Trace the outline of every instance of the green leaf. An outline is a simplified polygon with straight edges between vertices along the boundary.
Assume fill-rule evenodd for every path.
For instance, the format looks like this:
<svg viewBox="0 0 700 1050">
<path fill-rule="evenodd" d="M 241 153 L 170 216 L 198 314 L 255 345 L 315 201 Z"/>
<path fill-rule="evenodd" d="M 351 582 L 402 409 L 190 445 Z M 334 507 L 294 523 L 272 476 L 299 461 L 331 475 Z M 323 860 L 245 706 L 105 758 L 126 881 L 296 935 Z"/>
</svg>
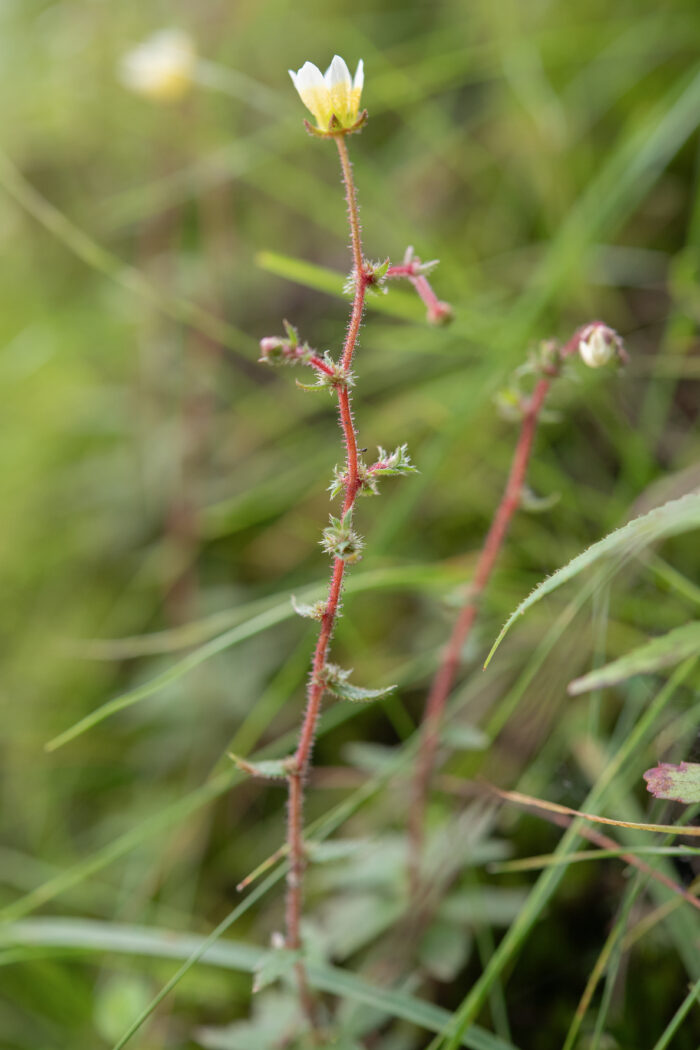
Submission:
<svg viewBox="0 0 700 1050">
<path fill-rule="evenodd" d="M 477 727 L 465 724 L 446 724 L 443 729 L 441 734 L 443 742 L 456 750 L 472 751 L 477 750 L 482 750 L 490 744 L 490 738 L 484 731 Z"/>
<path fill-rule="evenodd" d="M 9 924 L 3 928 L 1 943 L 27 945 L 52 949 L 61 948 L 98 953 L 115 952 L 154 958 L 187 959 L 205 945 L 205 939 L 176 931 L 89 920 L 46 917 Z M 374 983 L 335 967 L 309 963 L 307 970 L 310 983 L 320 991 L 359 1002 L 434 1032 L 454 1033 L 454 1021 L 449 1011 L 419 999 L 405 992 L 383 989 Z M 201 964 L 253 973 L 264 954 L 259 948 L 229 940 L 221 940 L 207 946 L 201 957 Z M 512 1044 L 475 1025 L 471 1025 L 460 1041 L 461 1045 L 476 1050 L 516 1050 Z"/>
<path fill-rule="evenodd" d="M 341 298 L 346 299 L 345 289 L 347 276 L 336 271 L 272 251 L 264 251 L 257 254 L 256 261 L 257 265 L 266 271 L 309 288 Z M 417 297 L 406 292 L 392 289 L 389 295 L 372 297 L 367 300 L 367 308 L 400 319 L 423 323 L 425 319 L 425 309 Z"/>
<path fill-rule="evenodd" d="M 596 563 L 602 558 L 613 555 L 628 557 L 635 555 L 652 543 L 700 527 L 700 493 L 693 493 L 676 500 L 671 501 L 633 520 L 594 544 L 537 586 L 531 594 L 519 605 L 506 622 L 488 655 L 485 666 L 489 664 L 497 648 L 514 622 L 539 600 Z"/>
<path fill-rule="evenodd" d="M 353 685 L 348 680 L 351 671 L 343 669 L 334 664 L 327 664 L 323 673 L 323 684 L 327 691 L 339 698 L 357 702 L 365 702 L 381 698 L 392 692 L 397 687 L 393 685 L 379 689 L 367 689 Z"/>
<path fill-rule="evenodd" d="M 290 972 L 303 955 L 299 950 L 294 951 L 284 948 L 272 950 L 265 955 L 255 970 L 252 993 L 258 993 Z"/>
<path fill-rule="evenodd" d="M 557 492 L 550 493 L 548 496 L 537 496 L 529 486 L 523 485 L 521 488 L 519 505 L 521 509 L 529 513 L 536 514 L 543 513 L 547 511 L 557 504 L 560 500 L 561 494 Z"/>
<path fill-rule="evenodd" d="M 568 687 L 568 692 L 572 695 L 579 695 L 588 691 L 609 686 L 639 674 L 652 673 L 660 669 L 677 664 L 700 651 L 700 620 L 679 627 L 636 648 L 626 655 L 571 682 Z"/>
<path fill-rule="evenodd" d="M 397 447 L 390 453 L 378 445 L 378 461 L 369 468 L 372 475 L 399 476 L 411 473 L 418 473 L 418 469 L 412 464 L 407 448 L 407 443 Z"/>
<path fill-rule="evenodd" d="M 466 930 L 456 924 L 435 920 L 422 937 L 418 949 L 419 960 L 431 976 L 441 982 L 449 982 L 454 980 L 466 963 L 469 956 L 472 941 L 471 936 Z"/>
<path fill-rule="evenodd" d="M 332 863 L 340 860 L 344 860 L 355 855 L 359 850 L 368 848 L 369 839 L 336 839 L 327 841 L 311 842 L 307 843 L 307 849 L 310 859 L 313 863 Z"/>
<path fill-rule="evenodd" d="M 278 1050 L 304 1025 L 296 997 L 284 992 L 273 990 L 257 997 L 252 1002 L 252 1018 L 221 1027 L 205 1026 L 196 1029 L 196 1040 L 206 1050 L 259 1050 Z"/>
<path fill-rule="evenodd" d="M 443 901 L 438 910 L 438 918 L 450 924 L 473 926 L 477 923 L 487 923 L 494 926 L 507 927 L 519 914 L 527 898 L 527 892 L 518 888 L 486 886 L 455 891 Z"/>
<path fill-rule="evenodd" d="M 338 697 L 355 702 L 366 702 L 385 697 L 391 693 L 397 686 L 393 685 L 378 689 L 369 689 L 356 686 L 347 682 L 334 686 L 332 692 Z"/>
<path fill-rule="evenodd" d="M 700 764 L 682 762 L 678 765 L 670 763 L 660 763 L 643 774 L 649 792 L 657 798 L 691 804 L 700 803 Z"/>
<path fill-rule="evenodd" d="M 148 984 L 142 977 L 125 973 L 109 978 L 98 986 L 94 993 L 93 1019 L 96 1030 L 103 1039 L 110 1044 L 117 1040 L 128 1022 L 146 1007 L 152 997 Z"/>
<path fill-rule="evenodd" d="M 349 700 L 355 702 L 367 702 L 382 698 L 390 694 L 396 687 L 394 684 L 387 687 L 378 689 L 370 689 L 356 686 L 348 682 L 337 682 L 328 690 L 339 698 Z"/>
<path fill-rule="evenodd" d="M 252 763 L 241 757 L 229 752 L 228 756 L 240 770 L 252 776 L 270 779 L 287 779 L 293 767 L 293 756 L 277 760 L 265 760 Z"/>
</svg>

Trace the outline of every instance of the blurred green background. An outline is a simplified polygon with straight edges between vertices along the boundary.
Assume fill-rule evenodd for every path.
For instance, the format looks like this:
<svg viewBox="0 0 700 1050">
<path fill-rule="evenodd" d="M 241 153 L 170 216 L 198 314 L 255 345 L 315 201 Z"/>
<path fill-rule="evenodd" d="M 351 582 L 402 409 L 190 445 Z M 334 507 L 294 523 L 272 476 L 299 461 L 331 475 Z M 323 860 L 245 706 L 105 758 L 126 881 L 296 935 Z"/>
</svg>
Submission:
<svg viewBox="0 0 700 1050">
<path fill-rule="evenodd" d="M 0 319 L 3 800 L 0 894 L 6 919 L 62 915 L 206 934 L 237 902 L 236 883 L 282 841 L 283 793 L 233 782 L 226 749 L 247 753 L 276 741 L 298 724 L 313 630 L 290 613 L 288 594 L 324 584 L 327 564 L 316 541 L 329 509 L 326 487 L 341 447 L 331 399 L 297 390 L 293 374 L 259 366 L 257 341 L 289 318 L 315 347 L 337 351 L 348 312 L 340 290 L 350 262 L 336 151 L 303 133 L 303 110 L 286 73 L 309 59 L 325 68 L 334 53 L 365 62 L 368 127 L 351 141 L 368 257 L 398 260 L 410 243 L 423 259 L 440 258 L 433 285 L 456 309 L 452 327 L 432 329 L 406 288 L 372 300 L 357 359 L 356 418 L 363 446 L 407 444 L 421 475 L 385 484 L 382 497 L 359 506 L 368 554 L 354 573 L 334 651 L 364 685 L 400 681 L 398 697 L 364 712 L 333 707 L 315 761 L 337 771 L 357 739 L 393 744 L 409 737 L 455 609 L 448 600 L 469 572 L 503 485 L 516 431 L 494 409 L 493 396 L 541 338 L 567 338 L 580 323 L 599 317 L 621 331 L 632 361 L 625 371 L 573 369 L 552 397 L 558 418 L 540 430 L 529 480 L 537 495 L 561 497 L 547 513 L 517 517 L 473 644 L 469 718 L 492 728 L 483 770 L 492 780 L 577 806 L 612 740 L 623 738 L 654 689 L 648 679 L 603 697 L 565 698 L 570 677 L 698 614 L 698 536 L 684 536 L 599 591 L 551 644 L 546 664 L 516 695 L 508 691 L 572 594 L 544 603 L 517 627 L 486 677 L 477 668 L 504 618 L 536 582 L 632 515 L 700 484 L 698 419 L 700 15 L 696 0 L 375 2 L 7 0 L 0 7 Z M 101 951 L 70 955 L 38 942 L 1 949 L 0 1043 L 7 1048 L 109 1047 L 174 970 L 175 963 Z M 511 977 L 506 1001 L 514 1044 L 526 1048 L 560 1046 L 625 887 L 624 867 L 613 860 L 574 867 Z M 698 975 L 696 911 L 685 924 L 655 927 L 611 992 L 603 1046 L 650 1047 Z M 249 1011 L 249 976 L 196 967 L 133 1040 L 140 1047 L 194 1047 L 200 1025 L 223 1025 Z M 117 76 L 122 55 L 156 30 L 172 25 L 190 33 L 201 60 L 197 85 L 169 105 L 129 92 Z M 647 804 L 638 773 L 660 757 L 692 758 L 697 692 L 686 684 L 607 812 L 641 818 Z M 509 815 L 500 828 L 517 856 L 552 850 L 560 832 L 529 817 Z M 279 887 L 239 922 L 235 936 L 262 945 L 282 919 Z M 45 743 L 108 700 L 143 698 L 50 754 Z M 453 1010 L 481 969 L 476 948 L 453 983 L 425 994 Z M 355 834 L 401 827 L 401 797 L 356 817 Z M 311 818 L 338 802 L 348 785 L 329 773 L 309 802 Z M 673 1046 L 695 1048 L 691 1016 Z M 414 1028 L 396 1046 L 425 1045 Z M 688 882 L 691 864 L 665 870 Z"/>
</svg>

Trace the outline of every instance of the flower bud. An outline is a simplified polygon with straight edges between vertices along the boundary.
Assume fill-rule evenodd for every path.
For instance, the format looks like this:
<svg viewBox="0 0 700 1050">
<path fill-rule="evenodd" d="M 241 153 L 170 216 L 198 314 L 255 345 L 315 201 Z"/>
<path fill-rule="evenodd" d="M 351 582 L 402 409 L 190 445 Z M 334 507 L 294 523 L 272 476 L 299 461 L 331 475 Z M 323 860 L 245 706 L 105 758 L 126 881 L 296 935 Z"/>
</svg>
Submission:
<svg viewBox="0 0 700 1050">
<path fill-rule="evenodd" d="M 437 301 L 428 305 L 427 318 L 428 323 L 438 326 L 449 324 L 453 319 L 454 314 L 451 306 L 447 302 L 441 301 Z"/>
<path fill-rule="evenodd" d="M 582 332 L 578 348 L 581 358 L 588 367 L 597 368 L 606 364 L 619 353 L 619 338 L 613 330 L 602 324 L 597 323 L 590 326 Z"/>
<path fill-rule="evenodd" d="M 259 343 L 261 354 L 260 360 L 269 364 L 277 364 L 284 363 L 289 351 L 289 342 L 277 336 L 263 337 Z"/>
</svg>

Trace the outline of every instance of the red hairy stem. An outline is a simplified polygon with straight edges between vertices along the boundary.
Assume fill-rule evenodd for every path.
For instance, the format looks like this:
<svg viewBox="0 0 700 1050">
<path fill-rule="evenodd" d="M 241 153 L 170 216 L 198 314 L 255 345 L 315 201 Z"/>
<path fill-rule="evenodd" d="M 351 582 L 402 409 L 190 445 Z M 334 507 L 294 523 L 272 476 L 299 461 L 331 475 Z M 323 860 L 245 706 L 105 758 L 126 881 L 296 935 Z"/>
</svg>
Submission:
<svg viewBox="0 0 700 1050">
<path fill-rule="evenodd" d="M 598 328 L 623 364 L 628 359 L 618 334 L 601 322 L 596 321 L 580 327 L 562 347 L 545 345 L 540 377 L 531 396 L 522 405 L 523 416 L 518 440 L 504 494 L 488 532 L 478 559 L 473 580 L 469 589 L 469 600 L 459 614 L 430 689 L 423 717 L 420 742 L 412 788 L 412 802 L 409 819 L 409 881 L 412 900 L 419 896 L 426 804 L 438 745 L 443 712 L 454 682 L 463 648 L 468 639 L 478 611 L 478 602 L 489 580 L 501 549 L 512 517 L 519 504 L 539 417 L 553 379 L 559 375 L 563 361 L 579 352 L 582 340 Z M 415 260 L 409 260 L 405 266 L 393 268 L 400 277 L 416 266 Z"/>
<path fill-rule="evenodd" d="M 433 323 L 439 323 L 452 318 L 452 310 L 449 304 L 438 299 L 425 275 L 422 271 L 420 261 L 415 258 L 406 263 L 389 267 L 386 272 L 386 278 L 405 278 L 409 280 L 426 306 L 429 320 Z"/>
<path fill-rule="evenodd" d="M 286 946 L 297 951 L 301 946 L 300 926 L 303 906 L 303 884 L 306 862 L 303 832 L 304 808 L 304 787 L 308 774 L 325 685 L 324 673 L 331 639 L 337 618 L 346 564 L 345 560 L 335 557 L 333 565 L 329 589 L 313 659 L 307 695 L 307 703 L 293 764 L 293 770 L 288 779 L 289 793 L 287 838 L 289 862 L 286 899 Z M 349 373 L 363 316 L 368 279 L 364 271 L 357 200 L 350 162 L 344 137 L 338 135 L 335 139 L 339 154 L 346 194 L 353 260 L 354 294 L 350 318 L 341 359 L 343 369 Z M 359 487 L 358 450 L 348 385 L 336 385 L 340 421 L 346 452 L 343 516 L 353 509 Z M 296 970 L 301 1002 L 312 1028 L 318 1030 L 316 1003 L 310 989 L 304 964 L 299 961 Z M 320 358 L 314 357 L 309 363 L 323 372 L 332 372 Z"/>
<path fill-rule="evenodd" d="M 539 415 L 549 390 L 552 379 L 559 370 L 555 363 L 550 375 L 541 376 L 531 396 L 524 405 L 521 429 L 503 497 L 490 527 L 478 559 L 473 580 L 469 589 L 469 601 L 462 609 L 455 623 L 440 665 L 432 682 L 425 708 L 421 730 L 421 739 L 412 787 L 412 800 L 409 819 L 409 879 L 411 895 L 414 899 L 420 892 L 425 812 L 445 705 L 453 685 L 463 648 L 467 641 L 478 611 L 478 602 L 488 582 L 499 554 L 512 517 L 518 507 L 531 453 Z M 577 344 L 574 337 L 559 354 L 563 357 L 566 351 L 573 353 Z"/>
<path fill-rule="evenodd" d="M 329 365 L 316 355 L 312 355 L 308 360 L 308 364 L 324 374 L 331 377 L 334 373 L 332 368 Z"/>
</svg>

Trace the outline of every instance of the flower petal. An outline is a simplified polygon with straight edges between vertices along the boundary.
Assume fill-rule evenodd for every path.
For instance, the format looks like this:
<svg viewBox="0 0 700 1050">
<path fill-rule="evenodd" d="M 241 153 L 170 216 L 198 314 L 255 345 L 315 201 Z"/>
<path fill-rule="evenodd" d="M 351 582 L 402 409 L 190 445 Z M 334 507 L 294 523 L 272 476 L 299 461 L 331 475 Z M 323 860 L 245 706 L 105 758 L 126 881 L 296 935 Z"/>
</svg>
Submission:
<svg viewBox="0 0 700 1050">
<path fill-rule="evenodd" d="M 332 110 L 341 125 L 346 125 L 352 112 L 352 80 L 346 63 L 340 56 L 335 55 L 325 75 L 325 82 L 329 91 Z"/>
<path fill-rule="evenodd" d="M 353 93 L 358 91 L 358 98 L 363 88 L 364 82 L 364 64 L 361 58 L 358 63 L 353 83 Z"/>
<path fill-rule="evenodd" d="M 322 73 L 315 64 L 307 61 L 296 75 L 290 70 L 291 76 L 295 87 L 305 105 L 315 117 L 320 127 L 327 129 L 332 115 L 332 109 L 329 91 Z"/>
<path fill-rule="evenodd" d="M 351 119 L 356 121 L 359 110 L 361 97 L 364 81 L 364 65 L 361 58 L 358 63 L 354 79 L 352 84 L 351 95 Z"/>
<path fill-rule="evenodd" d="M 350 73 L 346 63 L 340 56 L 335 55 L 325 75 L 325 81 L 329 89 L 342 85 L 349 89 L 352 84 Z"/>
</svg>

